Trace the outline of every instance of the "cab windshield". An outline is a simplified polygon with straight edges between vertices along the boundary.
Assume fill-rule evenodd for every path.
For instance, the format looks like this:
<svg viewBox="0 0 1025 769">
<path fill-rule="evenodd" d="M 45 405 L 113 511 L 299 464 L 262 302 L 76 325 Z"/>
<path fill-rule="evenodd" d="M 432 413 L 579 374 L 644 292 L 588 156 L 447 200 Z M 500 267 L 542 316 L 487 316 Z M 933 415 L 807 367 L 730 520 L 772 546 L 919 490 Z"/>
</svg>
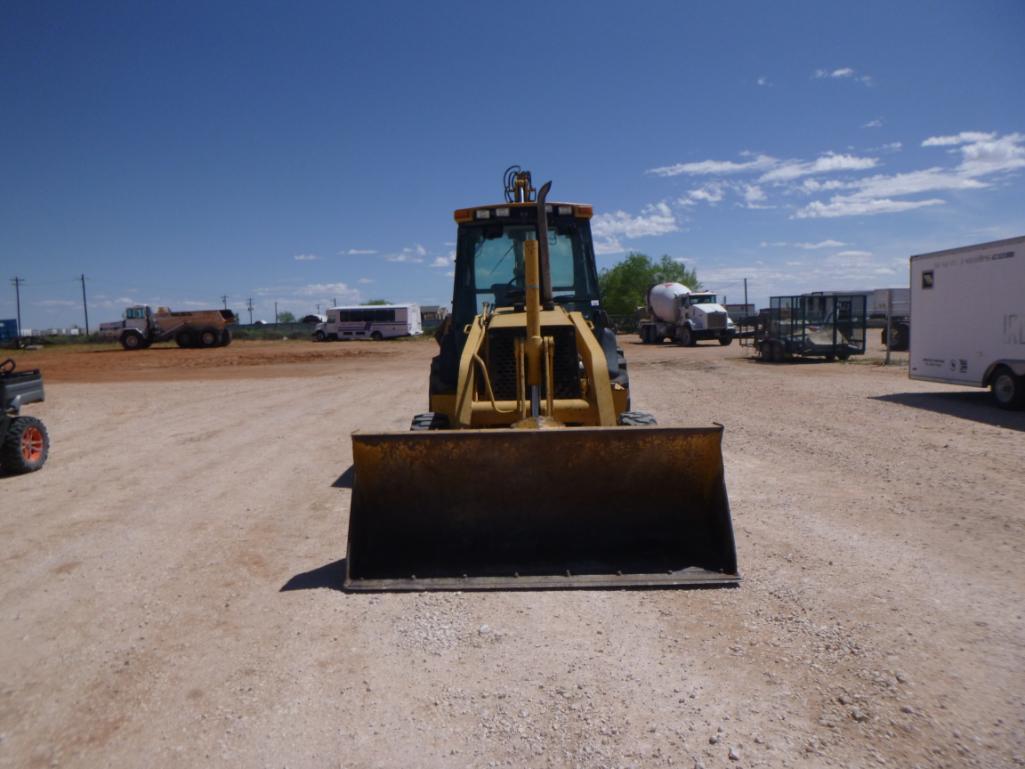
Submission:
<svg viewBox="0 0 1025 769">
<path fill-rule="evenodd" d="M 717 304 L 717 297 L 714 295 L 692 295 L 688 297 L 690 304 Z"/>
<path fill-rule="evenodd" d="M 537 239 L 536 226 L 532 223 L 497 223 L 483 226 L 465 226 L 460 228 L 458 247 L 456 292 L 454 308 L 471 317 L 481 311 L 484 303 L 499 307 L 523 304 L 525 296 L 524 242 Z M 593 273 L 590 238 L 581 231 L 581 225 L 575 220 L 550 222 L 548 234 L 549 259 L 553 300 L 560 304 L 590 307 L 591 300 L 598 299 L 597 280 Z"/>
</svg>

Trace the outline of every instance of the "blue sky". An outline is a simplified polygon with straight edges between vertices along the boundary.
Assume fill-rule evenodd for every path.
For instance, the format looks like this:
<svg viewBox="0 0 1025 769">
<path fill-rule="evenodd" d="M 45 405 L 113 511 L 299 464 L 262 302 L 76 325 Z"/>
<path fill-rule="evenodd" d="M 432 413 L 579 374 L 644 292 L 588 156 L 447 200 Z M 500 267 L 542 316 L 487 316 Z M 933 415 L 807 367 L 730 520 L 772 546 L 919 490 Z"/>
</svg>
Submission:
<svg viewBox="0 0 1025 769">
<path fill-rule="evenodd" d="M 630 249 L 687 260 L 707 286 L 739 302 L 746 275 L 752 299 L 805 290 L 906 285 L 909 254 L 1025 234 L 1025 3 L 1007 2 L 711 3 L 520 3 L 511 17 L 504 3 L 5 3 L 0 18 L 0 266 L 0 317 L 14 316 L 13 275 L 23 276 L 22 315 L 27 328 L 81 323 L 80 272 L 88 276 L 91 322 L 115 319 L 128 301 L 177 307 L 218 306 L 223 293 L 237 310 L 252 296 L 256 318 L 272 319 L 274 302 L 293 312 L 370 298 L 447 304 L 451 294 L 452 209 L 501 199 L 502 169 L 517 162 L 553 184 L 552 198 L 593 203 L 600 266 L 611 266 Z"/>
</svg>

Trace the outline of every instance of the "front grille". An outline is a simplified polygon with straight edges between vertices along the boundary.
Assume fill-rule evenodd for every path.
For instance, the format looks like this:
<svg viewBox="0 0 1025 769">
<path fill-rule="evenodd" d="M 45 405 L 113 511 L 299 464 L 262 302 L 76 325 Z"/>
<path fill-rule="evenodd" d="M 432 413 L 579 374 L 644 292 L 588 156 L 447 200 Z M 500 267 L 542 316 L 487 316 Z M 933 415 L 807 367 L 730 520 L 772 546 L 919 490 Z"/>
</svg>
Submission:
<svg viewBox="0 0 1025 769">
<path fill-rule="evenodd" d="M 483 357 L 486 362 L 496 400 L 516 400 L 516 368 L 514 338 L 525 338 L 525 331 L 521 329 L 498 329 L 488 334 Z M 553 329 L 542 328 L 542 335 L 553 337 L 555 346 L 554 367 L 554 395 L 555 399 L 576 398 L 581 397 L 579 359 L 576 347 L 575 330 L 571 327 L 557 327 Z M 479 381 L 478 397 L 487 398 L 483 382 Z M 544 386 L 542 386 L 542 397 L 547 397 Z"/>
<path fill-rule="evenodd" d="M 722 329 L 726 328 L 727 318 L 727 313 L 720 311 L 715 311 L 708 313 L 707 318 L 708 323 L 707 327 L 710 329 Z"/>
</svg>

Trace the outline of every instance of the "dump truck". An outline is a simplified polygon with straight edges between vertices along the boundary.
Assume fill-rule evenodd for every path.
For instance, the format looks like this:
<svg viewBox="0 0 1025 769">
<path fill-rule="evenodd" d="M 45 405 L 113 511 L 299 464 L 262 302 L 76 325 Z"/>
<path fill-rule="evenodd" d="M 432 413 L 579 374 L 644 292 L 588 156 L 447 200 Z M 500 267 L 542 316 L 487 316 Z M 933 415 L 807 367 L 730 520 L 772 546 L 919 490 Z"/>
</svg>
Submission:
<svg viewBox="0 0 1025 769">
<path fill-rule="evenodd" d="M 47 460 L 50 446 L 48 433 L 42 421 L 34 417 L 21 415 L 21 408 L 31 403 L 43 401 L 45 397 L 42 376 L 38 369 L 17 372 L 15 360 L 8 358 L 0 364 L 0 472 L 7 474 L 19 474 L 39 470 Z"/>
<path fill-rule="evenodd" d="M 102 323 L 100 327 L 100 335 L 116 338 L 125 350 L 137 350 L 144 349 L 155 343 L 173 340 L 183 348 L 228 346 L 231 342 L 231 333 L 228 326 L 238 321 L 232 310 L 220 309 L 185 311 L 173 311 L 166 307 L 158 307 L 154 313 L 149 305 L 134 305 L 125 310 L 121 321 Z"/>
<path fill-rule="evenodd" d="M 977 387 L 989 387 L 995 404 L 1002 409 L 1025 408 L 1025 236 L 918 255 L 910 257 L 911 301 L 911 334 L 909 376 L 914 379 Z"/>
<path fill-rule="evenodd" d="M 547 202 L 550 181 L 535 192 L 529 173 L 513 166 L 505 175 L 505 202 L 455 210 L 457 241 L 452 311 L 435 334 L 440 349 L 431 362 L 428 383 L 429 411 L 413 417 L 410 432 L 354 433 L 352 489 L 344 586 L 349 590 L 535 589 L 658 586 L 727 586 L 740 581 L 721 453 L 722 426 L 663 427 L 648 413 L 633 410 L 627 364 L 601 303 L 590 225 L 591 205 Z"/>
<path fill-rule="evenodd" d="M 685 285 L 677 282 L 664 282 L 652 285 L 646 293 L 646 313 L 639 322 L 638 331 L 643 344 L 656 344 L 668 340 L 684 346 L 694 346 L 700 340 L 717 340 L 720 345 L 727 346 L 733 342 L 737 329 L 724 306 L 719 303 L 715 293 L 704 291 L 693 291 Z"/>
<path fill-rule="evenodd" d="M 764 325 L 756 331 L 754 345 L 761 361 L 782 362 L 798 357 L 821 357 L 829 361 L 837 359 L 845 361 L 853 355 L 864 354 L 866 341 L 866 298 L 863 293 L 845 294 L 829 292 L 814 292 L 800 295 L 770 297 L 770 307 Z"/>
</svg>

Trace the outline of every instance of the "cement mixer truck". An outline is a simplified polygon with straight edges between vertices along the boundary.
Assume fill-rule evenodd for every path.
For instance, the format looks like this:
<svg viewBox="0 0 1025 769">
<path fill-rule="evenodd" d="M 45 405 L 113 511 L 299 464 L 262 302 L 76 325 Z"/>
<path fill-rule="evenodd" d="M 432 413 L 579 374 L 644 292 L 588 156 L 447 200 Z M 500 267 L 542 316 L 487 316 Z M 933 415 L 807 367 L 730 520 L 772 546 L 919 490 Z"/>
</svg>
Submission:
<svg viewBox="0 0 1025 769">
<path fill-rule="evenodd" d="M 700 340 L 717 340 L 723 347 L 731 344 L 737 332 L 736 326 L 713 292 L 693 291 L 685 285 L 673 281 L 653 285 L 646 294 L 646 313 L 639 323 L 639 335 L 644 344 L 657 344 L 669 339 L 683 346 L 693 346 Z"/>
</svg>

